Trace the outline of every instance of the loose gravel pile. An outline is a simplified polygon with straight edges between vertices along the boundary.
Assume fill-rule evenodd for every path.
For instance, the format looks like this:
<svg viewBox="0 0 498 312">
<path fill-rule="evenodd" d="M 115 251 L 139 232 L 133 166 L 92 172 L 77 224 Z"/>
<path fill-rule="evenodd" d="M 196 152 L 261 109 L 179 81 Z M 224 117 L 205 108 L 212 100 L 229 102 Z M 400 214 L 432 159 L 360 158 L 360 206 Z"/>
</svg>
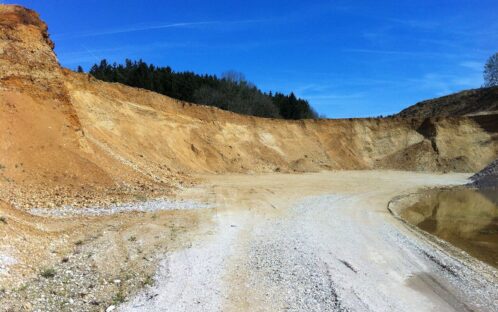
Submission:
<svg viewBox="0 0 498 312">
<path fill-rule="evenodd" d="M 74 254 L 63 258 L 59 264 L 41 269 L 37 277 L 28 281 L 16 289 L 7 289 L 0 293 L 0 311 L 35 311 L 52 312 L 69 311 L 73 312 L 98 311 L 105 311 L 108 307 L 122 303 L 131 292 L 153 281 L 147 277 L 149 267 L 137 267 L 133 270 L 126 270 L 124 265 L 122 271 L 115 275 L 104 274 L 98 268 L 95 262 L 95 243 L 75 246 Z"/>
<path fill-rule="evenodd" d="M 473 182 L 469 184 L 474 187 L 483 188 L 498 188 L 498 159 L 497 159 L 491 163 L 482 170 L 474 175 L 470 178 Z"/>
<path fill-rule="evenodd" d="M 249 253 L 247 266 L 251 273 L 247 287 L 260 290 L 268 302 L 272 302 L 272 307 L 280 310 L 289 311 L 350 311 L 342 305 L 337 293 L 337 289 L 327 263 L 318 257 L 309 246 L 298 237 L 285 237 L 284 228 L 268 228 L 269 231 L 263 231 L 259 239 L 254 242 Z M 274 240 L 265 239 L 266 235 L 278 238 Z M 276 234 L 275 231 L 282 231 Z"/>
<path fill-rule="evenodd" d="M 13 265 L 17 263 L 17 261 L 14 257 L 10 256 L 7 252 L 0 250 L 0 276 L 9 273 L 9 266 Z"/>
<path fill-rule="evenodd" d="M 77 208 L 70 206 L 66 206 L 62 208 L 33 208 L 29 210 L 32 215 L 47 217 L 62 217 L 85 216 L 99 216 L 110 215 L 119 213 L 140 212 L 154 212 L 164 210 L 189 210 L 209 208 L 211 207 L 207 204 L 184 200 L 177 200 L 160 199 L 156 200 L 151 200 L 143 202 L 125 203 L 115 204 L 104 207 L 98 207 L 96 206 L 84 208 Z"/>
</svg>

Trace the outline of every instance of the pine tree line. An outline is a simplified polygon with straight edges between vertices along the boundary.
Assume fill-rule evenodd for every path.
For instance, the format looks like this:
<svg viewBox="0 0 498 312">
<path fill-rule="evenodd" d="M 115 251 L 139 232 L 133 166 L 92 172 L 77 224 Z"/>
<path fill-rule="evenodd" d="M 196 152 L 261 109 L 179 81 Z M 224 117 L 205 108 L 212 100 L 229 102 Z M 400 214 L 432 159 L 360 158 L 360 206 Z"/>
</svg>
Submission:
<svg viewBox="0 0 498 312">
<path fill-rule="evenodd" d="M 177 99 L 194 103 L 213 106 L 237 113 L 262 117 L 293 119 L 318 118 L 317 114 L 306 100 L 298 98 L 292 93 L 288 95 L 280 93 L 264 93 L 251 83 L 247 81 L 242 74 L 235 72 L 228 72 L 219 77 L 215 75 L 200 75 L 193 72 L 175 72 L 169 67 L 159 67 L 140 61 L 125 60 L 124 64 L 110 64 L 104 59 L 98 64 L 93 65 L 89 73 L 96 78 L 108 82 L 119 82 L 134 87 L 142 88 L 157 92 Z M 82 71 L 82 67 L 78 67 L 78 71 Z"/>
</svg>

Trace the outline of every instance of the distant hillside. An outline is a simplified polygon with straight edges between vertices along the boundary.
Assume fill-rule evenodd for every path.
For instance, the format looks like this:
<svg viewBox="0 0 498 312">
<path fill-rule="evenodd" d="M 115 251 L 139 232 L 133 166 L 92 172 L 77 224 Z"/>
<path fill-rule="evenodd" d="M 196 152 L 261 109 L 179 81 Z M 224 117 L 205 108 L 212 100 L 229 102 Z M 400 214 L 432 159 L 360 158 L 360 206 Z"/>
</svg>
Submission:
<svg viewBox="0 0 498 312">
<path fill-rule="evenodd" d="M 494 113 L 498 113 L 498 87 L 492 87 L 490 88 L 485 88 L 469 90 L 464 91 L 438 98 L 420 102 L 405 109 L 396 115 L 400 117 L 437 117 L 460 116 L 476 115 Z"/>
</svg>

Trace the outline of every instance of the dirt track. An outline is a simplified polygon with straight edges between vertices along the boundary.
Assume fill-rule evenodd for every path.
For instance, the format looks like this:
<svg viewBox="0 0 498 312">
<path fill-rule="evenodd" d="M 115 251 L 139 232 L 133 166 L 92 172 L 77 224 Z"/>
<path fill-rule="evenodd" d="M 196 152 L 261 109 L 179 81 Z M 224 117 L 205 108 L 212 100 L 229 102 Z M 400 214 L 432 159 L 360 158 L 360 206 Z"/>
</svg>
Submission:
<svg viewBox="0 0 498 312">
<path fill-rule="evenodd" d="M 489 280 L 485 271 L 477 273 L 419 239 L 387 213 L 386 204 L 393 196 L 416 187 L 465 182 L 465 176 L 372 171 L 347 171 L 312 174 L 282 174 L 250 175 L 259 172 L 313 172 L 336 169 L 395 169 L 421 171 L 477 171 L 496 158 L 498 147 L 497 115 L 435 119 L 371 118 L 364 119 L 283 121 L 243 116 L 212 108 L 185 103 L 149 91 L 102 82 L 60 67 L 45 25 L 34 12 L 18 6 L 0 5 L 0 158 L 0 311 L 102 311 L 105 307 L 128 301 L 122 310 L 164 311 L 321 310 L 491 310 L 498 295 L 496 280 Z M 179 189 L 187 189 L 182 199 L 203 201 L 217 208 L 149 212 L 166 208 L 163 201 L 142 202 L 146 200 L 173 196 Z M 162 255 L 156 285 L 133 301 L 127 299 L 137 288 L 150 284 L 149 273 L 154 272 L 157 254 Z M 205 185 L 192 189 L 198 173 L 218 173 L 218 176 L 204 176 Z M 98 207 L 112 205 L 110 211 L 136 212 L 104 216 Z M 226 175 L 232 171 L 249 175 Z"/>
<path fill-rule="evenodd" d="M 237 175 L 205 177 L 208 181 L 205 186 L 185 195 L 215 203 L 218 210 L 214 217 L 217 227 L 206 235 L 193 237 L 189 248 L 165 254 L 156 278 L 156 284 L 122 307 L 122 311 L 278 311 L 283 310 L 304 311 L 492 311 L 498 304 L 498 288 L 495 280 L 490 280 L 482 268 L 470 268 L 414 234 L 387 212 L 386 205 L 393 196 L 419 187 L 465 183 L 466 175 L 456 174 L 444 175 L 370 171 L 344 171 L 328 173 L 296 175 L 261 175 L 247 176 Z"/>
</svg>

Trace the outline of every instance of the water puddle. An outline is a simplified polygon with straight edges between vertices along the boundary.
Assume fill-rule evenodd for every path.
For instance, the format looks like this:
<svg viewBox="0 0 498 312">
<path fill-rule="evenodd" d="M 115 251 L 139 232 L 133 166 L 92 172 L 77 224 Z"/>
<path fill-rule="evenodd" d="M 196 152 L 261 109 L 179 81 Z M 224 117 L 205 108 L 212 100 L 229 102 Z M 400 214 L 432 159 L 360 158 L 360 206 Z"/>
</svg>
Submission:
<svg viewBox="0 0 498 312">
<path fill-rule="evenodd" d="M 451 243 L 451 244 L 464 250 L 473 256 L 493 266 L 498 268 L 498 189 L 481 191 L 466 189 L 455 189 L 453 190 L 432 190 L 423 195 L 420 201 L 401 212 L 400 216 L 407 221 L 432 234 Z"/>
</svg>

